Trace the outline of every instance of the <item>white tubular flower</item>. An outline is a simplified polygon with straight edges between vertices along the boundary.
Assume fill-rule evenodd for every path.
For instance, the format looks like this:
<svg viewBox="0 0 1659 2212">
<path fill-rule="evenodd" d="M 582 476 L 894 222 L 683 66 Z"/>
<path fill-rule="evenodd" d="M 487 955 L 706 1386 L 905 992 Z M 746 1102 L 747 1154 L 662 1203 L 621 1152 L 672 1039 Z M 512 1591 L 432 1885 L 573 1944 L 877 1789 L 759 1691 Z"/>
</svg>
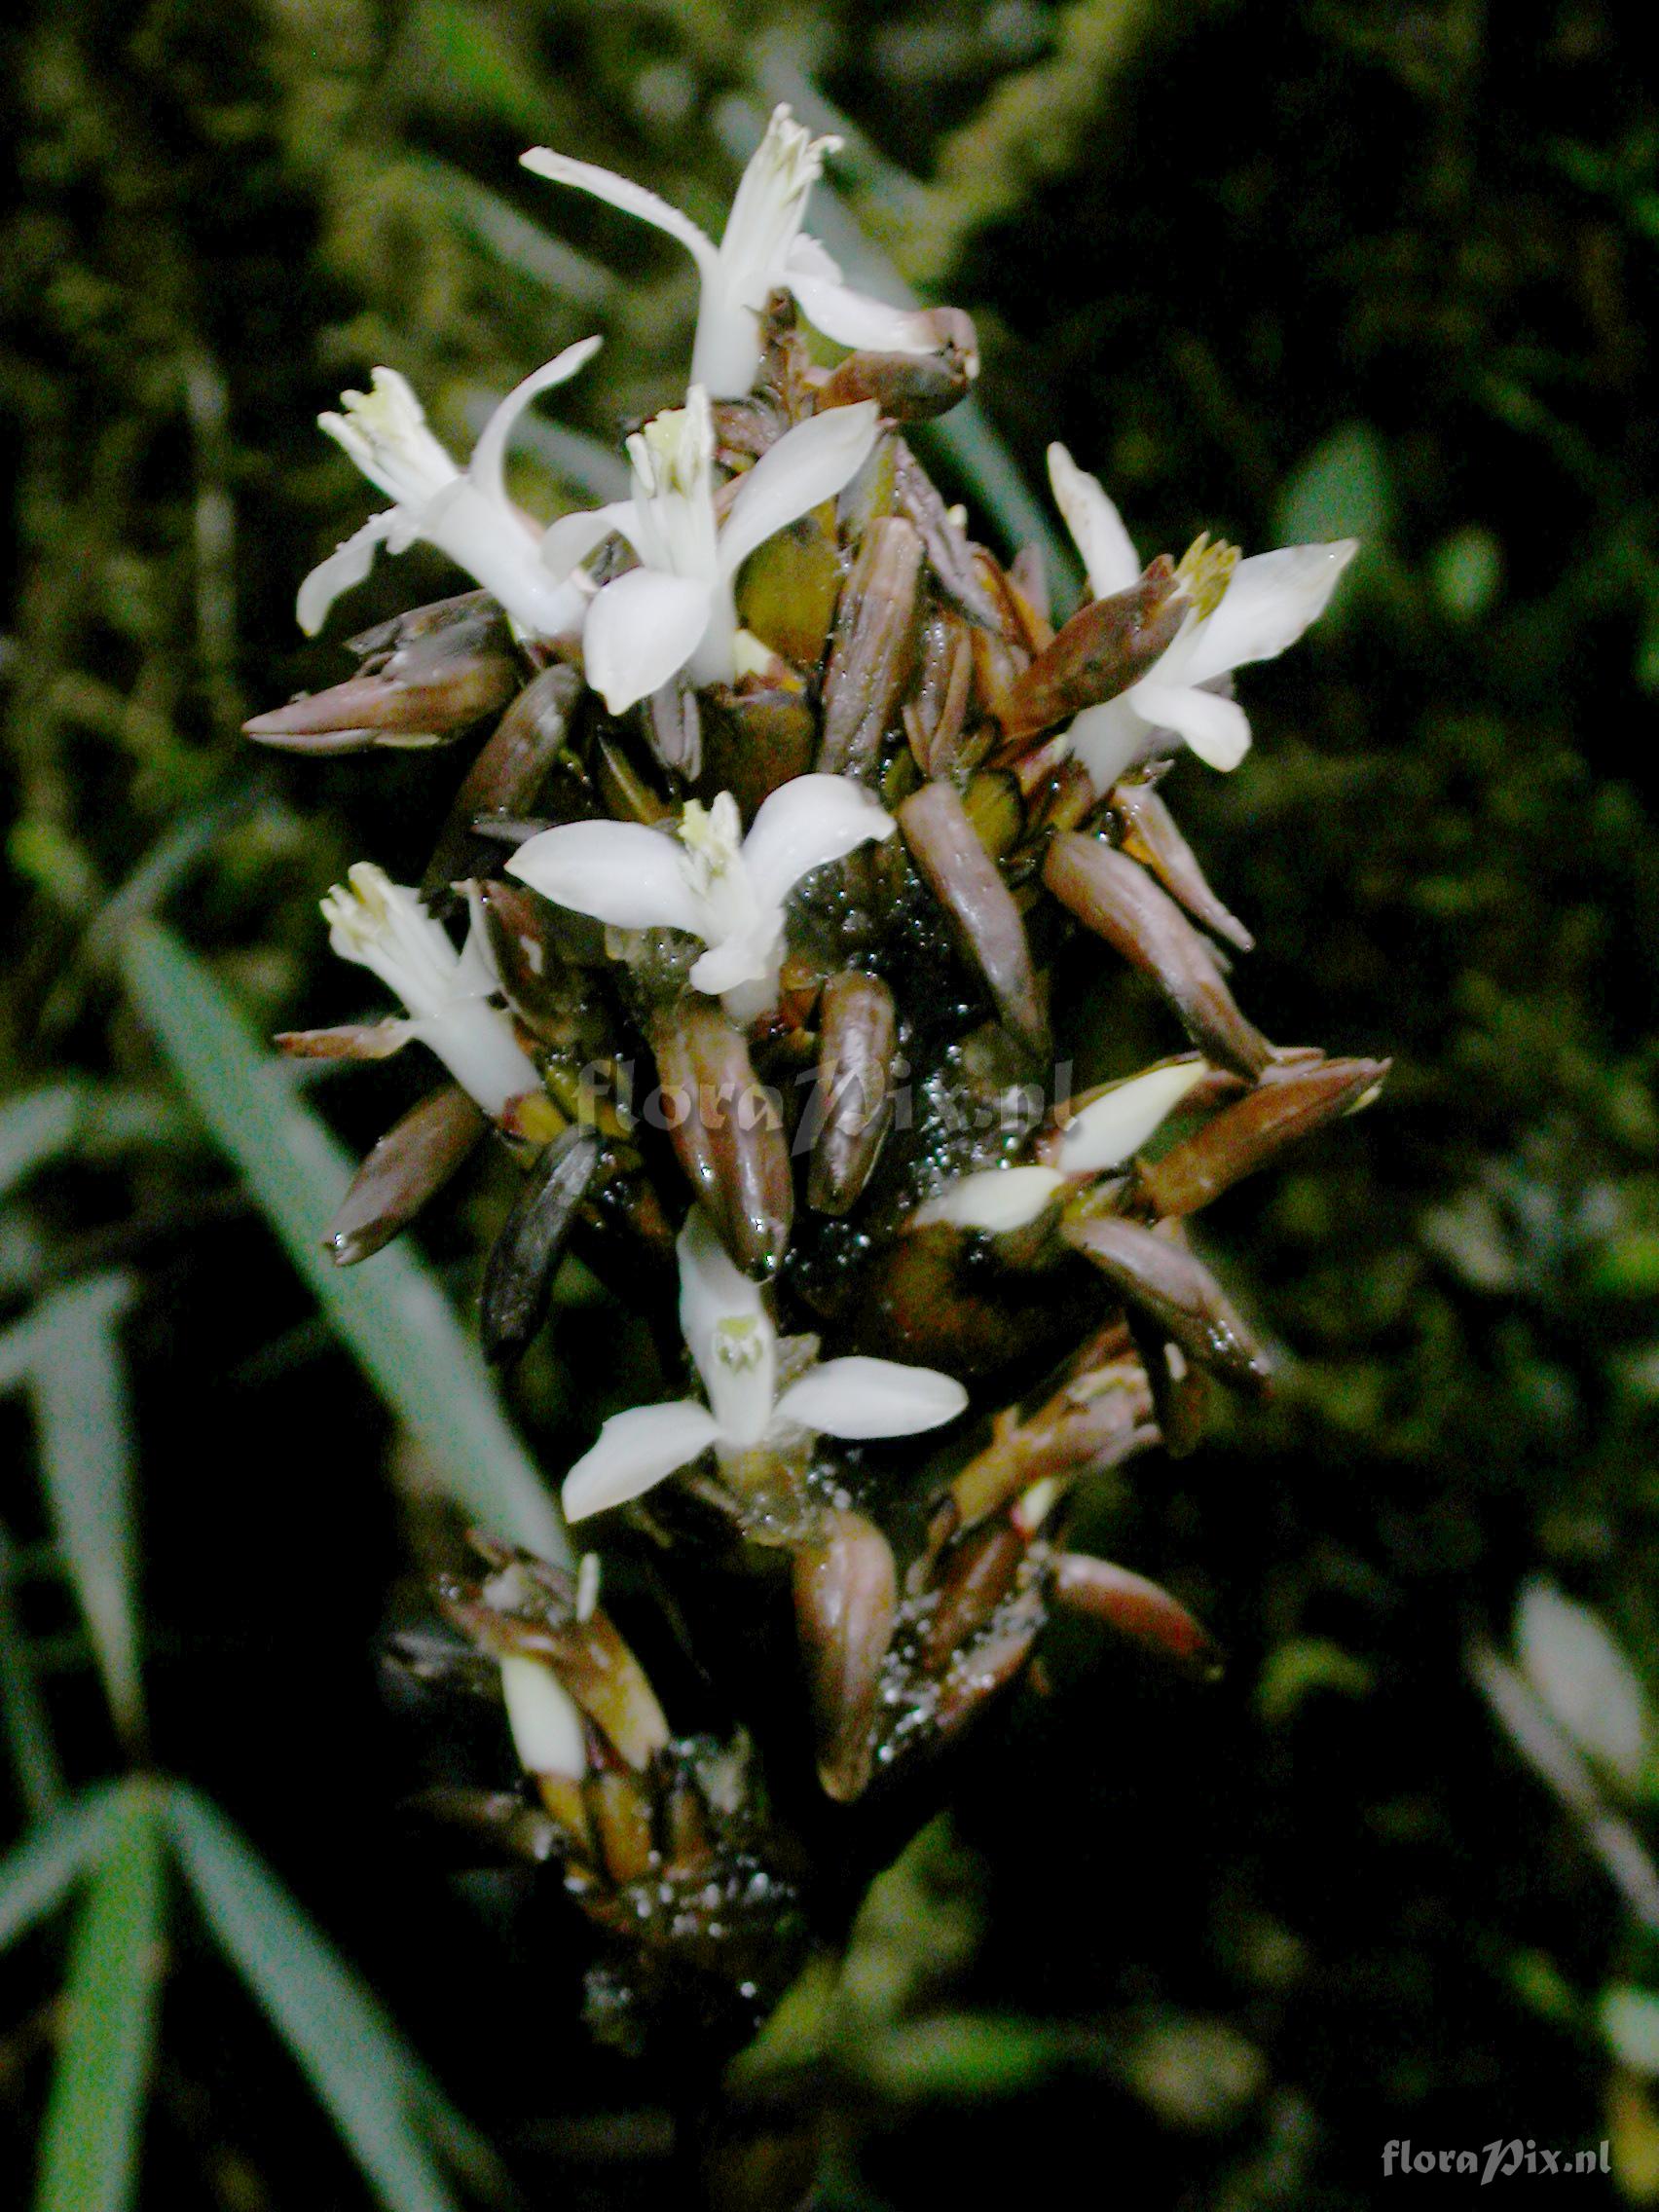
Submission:
<svg viewBox="0 0 1659 2212">
<path fill-rule="evenodd" d="M 857 1355 L 818 1362 L 780 1394 L 777 1389 L 778 1339 L 758 1289 L 734 1268 L 701 1207 L 693 1207 L 679 1239 L 682 1330 L 709 1403 L 690 1400 L 633 1409 L 608 1419 L 595 1446 L 571 1467 L 562 1490 L 564 1513 L 572 1522 L 638 1496 L 713 1447 L 719 1456 L 744 1454 L 768 1444 L 788 1444 L 802 1430 L 856 1441 L 912 1435 L 941 1425 L 965 1411 L 968 1393 L 957 1381 L 937 1371 Z"/>
<path fill-rule="evenodd" d="M 348 885 L 334 887 L 320 903 L 334 952 L 369 969 L 388 986 L 408 1010 L 404 1040 L 425 1043 L 486 1114 L 498 1120 L 510 1098 L 543 1088 L 535 1066 L 518 1043 L 508 1014 L 489 1002 L 498 988 L 475 907 L 464 949 L 458 952 L 444 928 L 426 912 L 414 889 L 394 884 L 378 866 L 360 862 L 350 868 Z"/>
<path fill-rule="evenodd" d="M 546 899 L 620 929 L 671 928 L 700 938 L 707 948 L 689 972 L 696 990 L 719 997 L 734 1020 L 749 1022 L 777 1004 L 787 895 L 803 876 L 864 844 L 893 835 L 896 822 L 869 793 L 843 776 L 809 774 L 783 784 L 762 802 L 745 838 L 736 800 L 721 793 L 710 808 L 688 800 L 675 835 L 640 826 L 596 820 L 552 828 L 526 840 L 506 867 Z"/>
<path fill-rule="evenodd" d="M 1116 698 L 1086 709 L 1070 725 L 1071 748 L 1102 793 L 1147 750 L 1154 730 L 1171 730 L 1213 769 L 1231 770 L 1240 762 L 1251 741 L 1248 719 L 1238 704 L 1201 687 L 1206 682 L 1248 663 L 1276 656 L 1294 643 L 1323 610 L 1344 569 L 1358 549 L 1355 539 L 1286 548 L 1240 561 L 1229 549 L 1197 547 L 1182 564 L 1192 609 L 1174 640 L 1145 677 Z M 1100 599 L 1127 589 L 1141 574 L 1141 564 L 1117 509 L 1096 478 L 1078 468 L 1063 444 L 1048 448 L 1049 470 L 1055 499 L 1086 566 L 1090 593 Z"/>
<path fill-rule="evenodd" d="M 609 535 L 620 533 L 643 564 L 601 589 L 589 608 L 582 635 L 587 679 L 616 715 L 651 693 L 686 665 L 695 683 L 735 682 L 738 671 L 734 577 L 748 556 L 785 526 L 840 492 L 864 464 L 878 434 L 874 401 L 830 410 L 791 428 L 742 478 L 722 523 L 717 525 L 713 482 L 715 440 L 707 391 L 693 384 L 684 408 L 666 410 L 626 442 L 633 466 L 633 498 L 601 508 L 568 515 L 553 524 L 542 541 L 541 558 L 551 576 L 565 577 Z"/>
<path fill-rule="evenodd" d="M 1064 1123 L 1050 1164 L 1017 1164 L 978 1171 L 958 1178 L 913 1212 L 906 1226 L 914 1230 L 940 1224 L 991 1234 L 1007 1233 L 1032 1224 L 1069 1181 L 1100 1175 L 1127 1164 L 1178 1104 L 1211 1071 L 1201 1058 L 1153 1068 L 1112 1086 Z"/>
<path fill-rule="evenodd" d="M 891 307 L 848 288 L 832 257 L 799 230 L 811 186 L 822 174 L 823 156 L 841 145 L 833 136 L 816 139 L 780 104 L 740 183 L 719 248 L 694 222 L 653 193 L 601 167 L 537 147 L 522 156 L 525 166 L 549 179 L 588 193 L 668 233 L 690 251 L 701 276 L 701 301 L 690 378 L 720 397 L 742 397 L 754 384 L 760 357 L 759 313 L 773 289 L 791 291 L 809 320 L 829 338 L 852 348 L 925 353 L 938 349 L 939 335 L 924 313 Z"/>
<path fill-rule="evenodd" d="M 394 505 L 372 518 L 306 577 L 298 595 L 298 623 L 309 636 L 317 633 L 336 596 L 365 580 L 381 542 L 395 555 L 422 538 L 439 548 L 496 597 L 523 635 L 555 637 L 579 628 L 585 600 L 580 587 L 557 581 L 540 562 L 537 535 L 513 506 L 506 494 L 502 467 L 511 427 L 531 399 L 572 377 L 602 343 L 596 336 L 571 347 L 520 383 L 498 406 L 477 441 L 468 468 L 461 472 L 426 425 L 424 411 L 405 378 L 389 368 L 374 368 L 371 391 L 343 394 L 344 414 L 324 413 L 318 423 Z"/>
</svg>

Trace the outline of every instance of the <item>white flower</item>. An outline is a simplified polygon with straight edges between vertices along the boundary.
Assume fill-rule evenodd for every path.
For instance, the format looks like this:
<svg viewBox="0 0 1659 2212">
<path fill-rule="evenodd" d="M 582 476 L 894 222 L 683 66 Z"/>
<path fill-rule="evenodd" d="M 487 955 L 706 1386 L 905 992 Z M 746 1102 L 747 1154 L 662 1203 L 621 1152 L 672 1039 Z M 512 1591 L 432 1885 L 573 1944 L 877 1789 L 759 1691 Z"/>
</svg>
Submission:
<svg viewBox="0 0 1659 2212">
<path fill-rule="evenodd" d="M 545 533 L 540 555 L 550 574 L 563 577 L 613 532 L 625 536 L 643 564 L 602 588 L 588 609 L 582 636 L 586 676 L 614 715 L 651 694 L 687 663 L 694 683 L 734 682 L 738 669 L 733 579 L 746 558 L 775 533 L 842 490 L 866 460 L 877 435 L 877 407 L 871 400 L 827 411 L 793 426 L 741 478 L 723 521 L 717 525 L 713 478 L 715 440 L 707 391 L 693 384 L 684 408 L 665 410 L 626 442 L 633 466 L 632 498 L 562 518 Z"/>
<path fill-rule="evenodd" d="M 519 384 L 498 406 L 476 443 L 468 468 L 461 472 L 426 425 L 424 411 L 405 378 L 389 368 L 374 368 L 371 392 L 346 391 L 343 414 L 320 415 L 319 425 L 341 445 L 364 475 L 396 503 L 374 517 L 309 574 L 300 588 L 297 618 L 307 635 L 315 635 L 336 596 L 366 578 L 379 543 L 399 554 L 420 538 L 436 546 L 498 600 L 522 634 L 555 637 L 579 627 L 585 602 L 579 587 L 556 581 L 539 560 L 537 535 L 508 500 L 502 464 L 508 437 L 518 416 L 533 397 L 573 376 L 602 343 L 593 337 L 570 348 Z"/>
<path fill-rule="evenodd" d="M 968 1405 L 963 1385 L 938 1371 L 856 1355 L 819 1362 L 780 1394 L 777 1388 L 778 1338 L 758 1290 L 731 1263 L 701 1207 L 694 1207 L 679 1238 L 682 1329 L 709 1403 L 687 1400 L 629 1410 L 607 1420 L 596 1445 L 571 1467 L 561 1493 L 566 1517 L 571 1522 L 636 1497 L 711 1448 L 720 1455 L 741 1455 L 767 1444 L 790 1444 L 801 1430 L 860 1441 L 920 1433 L 955 1419 Z"/>
<path fill-rule="evenodd" d="M 1071 745 L 1099 791 L 1104 792 L 1142 755 L 1154 730 L 1173 730 L 1207 765 L 1226 771 L 1238 765 L 1251 741 L 1247 717 L 1237 704 L 1201 687 L 1208 681 L 1252 661 L 1274 657 L 1292 645 L 1323 610 L 1358 541 L 1346 539 L 1289 548 L 1242 560 L 1217 547 L 1203 555 L 1204 540 L 1186 559 L 1193 569 L 1183 584 L 1194 605 L 1180 632 L 1146 676 L 1119 696 L 1084 711 L 1070 726 Z M 1084 561 L 1092 596 L 1103 599 L 1130 587 L 1141 573 L 1141 564 L 1117 509 L 1095 477 L 1078 468 L 1064 445 L 1049 446 L 1049 468 L 1054 497 Z"/>
<path fill-rule="evenodd" d="M 443 926 L 427 913 L 415 890 L 394 884 L 376 865 L 361 863 L 350 866 L 347 886 L 334 886 L 320 903 L 335 953 L 368 968 L 393 991 L 408 1011 L 404 1040 L 425 1043 L 486 1114 L 498 1120 L 510 1098 L 543 1089 L 536 1067 L 517 1042 L 509 1015 L 490 1002 L 498 985 L 487 952 L 480 914 L 475 904 L 465 945 L 459 953 Z"/>
<path fill-rule="evenodd" d="M 1102 1174 L 1126 1164 L 1193 1088 L 1211 1071 L 1200 1057 L 1171 1062 L 1115 1084 L 1067 1120 L 1059 1136 L 1055 1165 L 1016 1164 L 975 1172 L 955 1179 L 911 1215 L 906 1226 L 916 1230 L 941 1224 L 992 1234 L 1007 1233 L 1033 1223 L 1070 1180 Z"/>
<path fill-rule="evenodd" d="M 774 288 L 790 291 L 812 323 L 835 342 L 854 348 L 925 353 L 938 349 L 939 335 L 925 314 L 885 305 L 846 287 L 837 265 L 816 240 L 799 233 L 807 196 L 822 171 L 822 156 L 840 147 L 836 137 L 813 138 L 783 104 L 774 111 L 763 140 L 745 170 L 718 248 L 698 225 L 649 191 L 596 166 L 536 147 L 523 156 L 524 165 L 544 177 L 587 192 L 671 235 L 688 249 L 697 264 L 703 287 L 690 378 L 722 398 L 745 395 L 754 382 L 760 358 L 759 314 Z"/>
<path fill-rule="evenodd" d="M 701 939 L 707 948 L 689 972 L 694 989 L 719 997 L 734 1019 L 744 1023 L 777 1005 L 785 919 L 783 903 L 795 883 L 818 867 L 894 833 L 895 821 L 869 793 L 843 776 L 810 774 L 786 782 L 762 802 L 745 838 L 735 798 L 722 792 L 709 808 L 688 800 L 675 834 L 640 826 L 596 820 L 552 828 L 526 840 L 506 866 L 544 898 L 620 929 L 672 928 Z"/>
</svg>

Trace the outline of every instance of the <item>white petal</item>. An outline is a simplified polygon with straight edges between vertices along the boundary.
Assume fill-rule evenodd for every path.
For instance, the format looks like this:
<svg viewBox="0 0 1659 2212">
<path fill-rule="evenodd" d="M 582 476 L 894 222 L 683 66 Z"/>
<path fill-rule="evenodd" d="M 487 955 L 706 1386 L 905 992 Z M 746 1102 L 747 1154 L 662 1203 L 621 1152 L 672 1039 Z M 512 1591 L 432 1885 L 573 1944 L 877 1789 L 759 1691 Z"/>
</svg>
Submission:
<svg viewBox="0 0 1659 2212">
<path fill-rule="evenodd" d="M 811 773 L 783 784 L 764 800 L 743 844 L 743 861 L 758 901 L 767 907 L 781 904 L 794 884 L 817 867 L 843 857 L 864 843 L 892 836 L 897 824 L 868 791 L 845 777 Z"/>
<path fill-rule="evenodd" d="M 377 546 L 387 539 L 403 517 L 396 507 L 370 518 L 307 575 L 299 589 L 296 609 L 299 625 L 307 636 L 314 636 L 323 624 L 332 603 L 339 595 L 362 582 L 371 570 Z"/>
<path fill-rule="evenodd" d="M 784 279 L 811 324 L 837 344 L 863 350 L 893 351 L 925 354 L 940 350 L 940 329 L 923 311 L 893 306 L 792 263 Z"/>
<path fill-rule="evenodd" d="M 506 862 L 507 869 L 552 902 L 620 928 L 670 927 L 700 935 L 701 911 L 686 880 L 679 839 L 640 825 L 598 821 L 557 826 L 529 838 Z"/>
<path fill-rule="evenodd" d="M 633 541 L 638 519 L 633 500 L 623 500 L 592 510 L 577 510 L 556 519 L 544 533 L 539 545 L 539 558 L 555 578 L 563 579 L 608 536 L 619 534 Z"/>
<path fill-rule="evenodd" d="M 1527 1585 L 1517 1614 L 1517 1646 L 1523 1669 L 1553 1714 L 1577 1742 L 1633 1788 L 1641 1782 L 1648 1761 L 1650 1725 L 1645 1697 L 1640 1677 L 1594 1612 L 1539 1579 Z"/>
<path fill-rule="evenodd" d="M 1359 546 L 1355 539 L 1283 549 L 1244 560 L 1236 569 L 1217 608 L 1197 630 L 1192 656 L 1182 675 L 1196 683 L 1251 662 L 1276 656 L 1294 643 L 1324 609 L 1341 575 Z"/>
<path fill-rule="evenodd" d="M 596 335 L 571 346 L 519 383 L 495 409 L 477 440 L 467 472 L 479 489 L 499 504 L 506 505 L 503 466 L 507 443 L 518 417 L 535 396 L 571 379 L 600 348 L 603 341 Z"/>
<path fill-rule="evenodd" d="M 1047 449 L 1051 489 L 1057 504 L 1085 563 L 1091 593 L 1097 598 L 1109 597 L 1134 583 L 1142 571 L 1139 558 L 1118 510 L 1096 478 L 1076 466 L 1067 449 L 1056 441 Z"/>
<path fill-rule="evenodd" d="M 500 1661 L 500 1682 L 514 1747 L 520 1762 L 529 1773 L 555 1775 L 580 1782 L 587 1770 L 586 1736 L 580 1710 L 544 1661 L 516 1653 Z"/>
<path fill-rule="evenodd" d="M 1058 1166 L 1068 1175 L 1093 1174 L 1121 1166 L 1135 1155 L 1173 1109 L 1209 1071 L 1202 1058 L 1155 1068 L 1115 1085 L 1067 1122 L 1059 1144 Z"/>
<path fill-rule="evenodd" d="M 1133 692 L 1087 708 L 1075 718 L 1067 732 L 1072 753 L 1083 764 L 1099 794 L 1105 794 L 1126 770 L 1137 763 L 1151 747 L 1152 733 L 1147 721 L 1136 712 Z"/>
<path fill-rule="evenodd" d="M 1058 1171 L 1039 1165 L 1022 1165 L 982 1171 L 958 1178 L 909 1216 L 909 1226 L 917 1228 L 945 1224 L 996 1234 L 1023 1227 L 1039 1217 L 1065 1180 Z"/>
<path fill-rule="evenodd" d="M 636 1497 L 692 1460 L 717 1440 L 719 1431 L 713 1416 L 701 1405 L 689 1400 L 630 1409 L 607 1420 L 595 1445 L 571 1466 L 561 1492 L 565 1519 L 572 1523 Z"/>
<path fill-rule="evenodd" d="M 683 1337 L 712 1404 L 721 1440 L 739 1446 L 758 1443 L 771 1417 L 775 1389 L 776 1335 L 758 1288 L 733 1265 L 703 1207 L 693 1206 L 677 1241 L 681 1279 L 680 1321 Z M 722 1110 L 736 1110 L 728 1100 Z"/>
<path fill-rule="evenodd" d="M 797 276 L 838 285 L 843 282 L 843 274 L 840 266 L 818 239 L 802 232 L 793 241 L 785 258 L 786 279 L 792 281 Z"/>
<path fill-rule="evenodd" d="M 742 479 L 719 536 L 719 558 L 723 574 L 732 576 L 750 553 L 785 526 L 840 492 L 863 465 L 876 440 L 879 409 L 873 400 L 845 407 L 832 408 L 796 425 L 776 442 Z"/>
<path fill-rule="evenodd" d="M 1174 731 L 1206 765 L 1228 772 L 1239 765 L 1251 742 L 1248 719 L 1237 703 L 1204 690 L 1184 686 L 1161 686 L 1147 682 L 1133 687 L 1133 708 L 1157 726 Z"/>
<path fill-rule="evenodd" d="M 720 996 L 744 984 L 758 983 L 776 971 L 784 920 L 783 910 L 775 907 L 767 909 L 751 928 L 735 933 L 705 952 L 690 969 L 692 988 L 709 996 Z"/>
<path fill-rule="evenodd" d="M 535 148 L 522 155 L 521 164 L 541 176 L 585 192 L 669 234 L 692 253 L 705 276 L 717 260 L 714 243 L 691 219 L 645 188 L 595 165 L 571 159 L 545 148 Z"/>
<path fill-rule="evenodd" d="M 690 659 L 709 625 L 712 598 L 709 584 L 642 567 L 623 575 L 602 589 L 590 606 L 583 631 L 583 654 L 588 682 L 602 694 L 611 714 L 619 714 L 661 687 Z"/>
<path fill-rule="evenodd" d="M 969 1403 L 963 1384 L 939 1371 L 856 1355 L 818 1363 L 781 1396 L 776 1417 L 821 1433 L 850 1441 L 906 1435 L 933 1428 L 957 1418 Z"/>
</svg>

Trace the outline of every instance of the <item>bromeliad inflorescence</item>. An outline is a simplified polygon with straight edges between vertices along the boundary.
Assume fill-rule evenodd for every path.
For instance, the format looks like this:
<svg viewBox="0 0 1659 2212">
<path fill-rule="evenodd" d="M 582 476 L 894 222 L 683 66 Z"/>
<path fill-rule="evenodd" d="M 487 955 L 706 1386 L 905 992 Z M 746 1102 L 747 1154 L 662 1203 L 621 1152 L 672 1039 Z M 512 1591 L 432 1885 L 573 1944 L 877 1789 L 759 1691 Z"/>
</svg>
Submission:
<svg viewBox="0 0 1659 2212">
<path fill-rule="evenodd" d="M 1077 1608 L 1189 1664 L 1208 1664 L 1205 1635 L 1170 1596 L 1126 1568 L 1065 1548 L 1070 1495 L 1152 1446 L 1192 1447 L 1209 1384 L 1264 1388 L 1268 1358 L 1187 1238 L 1188 1220 L 1236 1180 L 1376 1093 L 1384 1066 L 1273 1044 L 1240 1010 L 1216 940 L 1247 952 L 1251 937 L 1211 889 L 1161 795 L 1181 749 L 1231 769 L 1250 741 L 1233 672 L 1286 649 L 1326 606 L 1353 545 L 1302 546 L 1246 559 L 1208 538 L 1142 565 L 1105 491 L 1054 444 L 1051 483 L 1088 568 L 1088 595 L 1056 628 L 1033 550 L 1005 567 L 943 503 L 904 435 L 965 392 L 977 362 L 968 318 L 857 296 L 801 226 L 827 150 L 778 110 L 719 243 L 640 186 L 543 151 L 530 166 L 643 217 L 688 246 L 704 280 L 689 386 L 628 438 L 631 497 L 535 529 L 503 493 L 501 456 L 522 406 L 578 369 L 591 340 L 521 383 L 459 470 L 389 369 L 322 424 L 394 501 L 309 577 L 300 604 L 309 630 L 385 545 L 427 538 L 479 587 L 364 635 L 358 675 L 250 723 L 251 735 L 303 752 L 473 741 L 467 771 L 418 890 L 362 864 L 323 902 L 334 946 L 396 994 L 405 1015 L 284 1038 L 286 1050 L 371 1058 L 418 1041 L 451 1078 L 376 1147 L 330 1235 L 337 1259 L 360 1259 L 406 1223 L 493 1126 L 518 1189 L 484 1280 L 486 1348 L 509 1359 L 534 1338 L 567 1250 L 655 1324 L 667 1367 L 562 1470 L 565 1508 L 611 1564 L 647 1556 L 730 1710 L 756 1737 L 675 1735 L 676 1684 L 659 1695 L 584 1582 L 483 1541 L 491 1573 L 446 1587 L 457 1677 L 503 1704 L 527 1789 L 479 1798 L 467 1816 L 504 1847 L 549 1860 L 613 1946 L 607 1986 L 682 2017 L 750 2017 L 773 1993 L 813 1911 L 814 1877 L 759 1786 L 804 1762 L 829 1800 L 856 1801 L 938 1751 L 1018 1677 L 1053 1607 Z M 1102 945 L 1148 983 L 1170 1032 L 1163 1057 L 1137 1068 L 1099 1014 Z M 782 1604 L 795 1638 L 756 1672 Z"/>
</svg>

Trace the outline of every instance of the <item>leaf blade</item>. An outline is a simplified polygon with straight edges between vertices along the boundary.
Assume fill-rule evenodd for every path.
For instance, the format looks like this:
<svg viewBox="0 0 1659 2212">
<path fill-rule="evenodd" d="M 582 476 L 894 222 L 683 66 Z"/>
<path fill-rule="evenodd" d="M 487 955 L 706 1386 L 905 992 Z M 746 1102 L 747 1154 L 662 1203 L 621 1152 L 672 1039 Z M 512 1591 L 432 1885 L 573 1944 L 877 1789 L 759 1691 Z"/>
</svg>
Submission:
<svg viewBox="0 0 1659 2212">
<path fill-rule="evenodd" d="M 145 2088 L 154 2047 L 161 1975 L 165 1875 L 153 1785 L 135 1781 L 123 1788 L 106 1823 L 102 1848 L 75 1932 L 66 1987 L 67 2028 L 56 2061 L 42 2138 L 35 2212 L 124 2212 L 133 2196 Z"/>
<path fill-rule="evenodd" d="M 38 1919 L 46 1915 L 101 1848 L 106 1826 L 115 1807 L 116 1786 L 104 1785 L 92 1790 L 28 1831 L 20 1845 L 0 1865 L 0 1950 Z"/>
<path fill-rule="evenodd" d="M 0 1343 L 0 1389 L 21 1381 L 27 1384 L 35 1419 L 43 1483 L 56 1542 L 69 1570 L 118 1727 L 129 1744 L 138 1741 L 142 1728 L 137 1593 L 138 1569 L 130 1419 L 117 1324 L 133 1292 L 130 1280 L 117 1273 L 78 1281 L 53 1294 Z"/>
<path fill-rule="evenodd" d="M 302 2068 L 358 2163 L 390 2212 L 452 2212 L 455 2202 L 415 2124 L 415 2115 L 469 2164 L 484 2168 L 494 2161 L 464 2120 L 450 2107 L 435 2080 L 311 1919 L 224 1814 L 189 1787 L 177 1786 L 168 1798 L 169 1824 L 179 1859 L 210 1929 Z"/>
<path fill-rule="evenodd" d="M 391 1247 L 346 1273 L 335 1268 L 322 1251 L 322 1232 L 350 1175 L 350 1161 L 332 1135 L 255 1046 L 240 1013 L 206 966 L 166 926 L 147 921 L 135 925 L 122 949 L 123 974 L 139 1012 L 219 1147 L 236 1166 L 334 1329 L 395 1416 L 429 1448 L 450 1488 L 470 1515 L 548 1560 L 569 1565 L 573 1557 L 549 1493 L 499 1405 L 479 1355 L 422 1260 L 408 1247 Z"/>
</svg>

